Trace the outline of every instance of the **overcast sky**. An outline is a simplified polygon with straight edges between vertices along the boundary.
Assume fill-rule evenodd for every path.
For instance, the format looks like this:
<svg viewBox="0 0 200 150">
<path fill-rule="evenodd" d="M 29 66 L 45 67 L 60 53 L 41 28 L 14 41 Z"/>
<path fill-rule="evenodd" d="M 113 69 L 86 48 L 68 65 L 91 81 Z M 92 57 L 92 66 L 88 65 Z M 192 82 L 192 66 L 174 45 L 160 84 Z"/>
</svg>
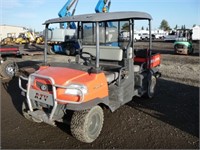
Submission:
<svg viewBox="0 0 200 150">
<path fill-rule="evenodd" d="M 160 24 L 163 19 L 167 20 L 171 28 L 173 28 L 177 25 L 180 26 L 184 25 L 188 28 L 190 28 L 195 24 L 200 25 L 200 0 L 111 0 L 111 4 L 110 11 L 143 11 L 151 14 L 153 18 L 152 27 L 154 29 L 159 28 Z M 58 12 L 68 0 L 0 0 L 0 24 L 14 25 L 18 26 L 22 26 L 34 29 L 37 31 L 40 31 L 44 29 L 43 22 L 48 19 L 58 17 Z M 79 0 L 77 7 L 76 14 L 90 13 L 94 13 L 96 5 L 99 0 Z M 135 26 L 141 29 L 141 23 Z M 148 25 L 144 25 L 145 28 Z"/>
</svg>

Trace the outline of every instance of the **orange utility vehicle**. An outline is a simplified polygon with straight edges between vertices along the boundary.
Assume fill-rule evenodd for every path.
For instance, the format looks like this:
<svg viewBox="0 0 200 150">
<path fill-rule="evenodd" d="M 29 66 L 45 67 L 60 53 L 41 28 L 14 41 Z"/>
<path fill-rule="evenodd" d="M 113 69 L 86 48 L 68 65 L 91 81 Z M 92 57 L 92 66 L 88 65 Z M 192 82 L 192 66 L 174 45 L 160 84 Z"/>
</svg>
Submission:
<svg viewBox="0 0 200 150">
<path fill-rule="evenodd" d="M 109 108 L 112 112 L 121 106 L 132 100 L 134 96 L 152 98 L 154 94 L 156 84 L 156 80 L 160 75 L 158 68 L 160 61 L 160 55 L 155 53 L 152 57 L 151 50 L 151 36 L 149 40 L 149 45 L 147 49 L 134 49 L 134 22 L 137 20 L 146 20 L 149 24 L 149 35 L 151 35 L 151 21 L 152 17 L 147 13 L 130 11 L 131 12 L 114 12 L 90 14 L 59 18 L 48 20 L 43 24 L 46 26 L 45 38 L 52 32 L 48 29 L 51 24 L 69 22 L 77 22 L 77 40 L 80 45 L 80 51 L 74 62 L 58 63 L 53 63 L 47 62 L 47 57 L 46 53 L 48 48 L 48 37 L 45 41 L 45 45 L 44 66 L 42 66 L 35 72 L 26 77 L 19 76 L 19 85 L 22 90 L 22 94 L 26 95 L 26 99 L 23 103 L 22 110 L 24 117 L 37 123 L 44 122 L 51 125 L 56 126 L 56 122 L 65 122 L 66 118 L 70 117 L 70 127 L 72 135 L 82 142 L 91 143 L 99 136 L 103 126 L 104 117 L 102 107 Z M 119 38 L 120 32 L 124 24 L 128 25 L 130 37 L 128 41 L 124 41 Z M 112 22 L 114 26 L 115 30 L 108 29 L 107 22 Z M 29 82 L 26 84 L 22 83 L 25 81 Z"/>
</svg>

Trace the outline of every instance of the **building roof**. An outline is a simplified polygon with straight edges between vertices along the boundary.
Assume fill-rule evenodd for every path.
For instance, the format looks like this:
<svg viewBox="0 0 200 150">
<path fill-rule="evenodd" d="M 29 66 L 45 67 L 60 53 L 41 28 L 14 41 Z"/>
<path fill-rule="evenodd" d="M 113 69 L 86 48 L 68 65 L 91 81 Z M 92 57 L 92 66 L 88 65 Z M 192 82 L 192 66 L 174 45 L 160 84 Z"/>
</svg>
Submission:
<svg viewBox="0 0 200 150">
<path fill-rule="evenodd" d="M 46 21 L 44 24 L 58 23 L 67 22 L 95 22 L 110 21 L 127 19 L 146 20 L 151 20 L 152 18 L 150 14 L 144 12 L 130 11 L 125 11 L 121 12 L 116 12 L 100 13 L 86 14 L 82 15 L 78 15 L 66 17 L 58 18 L 51 19 Z"/>
<path fill-rule="evenodd" d="M 15 27 L 20 28 L 29 29 L 27 27 L 14 25 L 1 24 L 0 26 L 3 27 Z"/>
</svg>

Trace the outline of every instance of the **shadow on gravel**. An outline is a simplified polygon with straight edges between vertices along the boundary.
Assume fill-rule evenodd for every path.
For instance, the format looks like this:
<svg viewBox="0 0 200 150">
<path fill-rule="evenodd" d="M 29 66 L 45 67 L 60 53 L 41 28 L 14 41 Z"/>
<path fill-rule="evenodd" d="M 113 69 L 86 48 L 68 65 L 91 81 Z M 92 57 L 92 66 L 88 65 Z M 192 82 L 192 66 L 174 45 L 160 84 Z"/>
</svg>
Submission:
<svg viewBox="0 0 200 150">
<path fill-rule="evenodd" d="M 5 88 L 7 92 L 8 92 L 12 99 L 12 102 L 16 109 L 21 115 L 22 113 L 22 103 L 24 99 L 25 101 L 25 97 L 21 95 L 21 91 L 18 85 L 18 78 L 16 77 L 14 78 L 8 82 L 4 83 L 2 83 L 4 88 Z"/>
<path fill-rule="evenodd" d="M 127 105 L 133 107 L 133 108 L 153 117 L 177 128 L 194 136 L 199 137 L 199 89 L 200 88 L 178 83 L 161 79 L 159 79 L 158 82 L 157 86 L 157 90 L 154 98 L 150 100 L 138 98 L 133 98 L 135 99 L 127 104 Z"/>
</svg>

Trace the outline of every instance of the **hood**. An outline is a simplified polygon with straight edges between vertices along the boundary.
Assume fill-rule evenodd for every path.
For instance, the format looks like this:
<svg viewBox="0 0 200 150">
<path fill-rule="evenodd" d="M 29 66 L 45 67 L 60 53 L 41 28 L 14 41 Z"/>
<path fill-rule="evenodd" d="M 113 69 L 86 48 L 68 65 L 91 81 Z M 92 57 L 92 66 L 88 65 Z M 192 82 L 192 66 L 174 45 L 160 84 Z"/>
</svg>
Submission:
<svg viewBox="0 0 200 150">
<path fill-rule="evenodd" d="M 71 82 L 77 82 L 83 79 L 90 74 L 87 73 L 89 72 L 74 69 L 59 67 L 45 67 L 38 70 L 37 74 L 50 77 L 54 79 L 55 83 L 55 84 L 60 85 L 65 85 Z"/>
<path fill-rule="evenodd" d="M 183 45 L 188 47 L 191 46 L 191 43 L 186 41 L 177 41 L 173 44 L 176 45 L 178 44 Z"/>
</svg>

